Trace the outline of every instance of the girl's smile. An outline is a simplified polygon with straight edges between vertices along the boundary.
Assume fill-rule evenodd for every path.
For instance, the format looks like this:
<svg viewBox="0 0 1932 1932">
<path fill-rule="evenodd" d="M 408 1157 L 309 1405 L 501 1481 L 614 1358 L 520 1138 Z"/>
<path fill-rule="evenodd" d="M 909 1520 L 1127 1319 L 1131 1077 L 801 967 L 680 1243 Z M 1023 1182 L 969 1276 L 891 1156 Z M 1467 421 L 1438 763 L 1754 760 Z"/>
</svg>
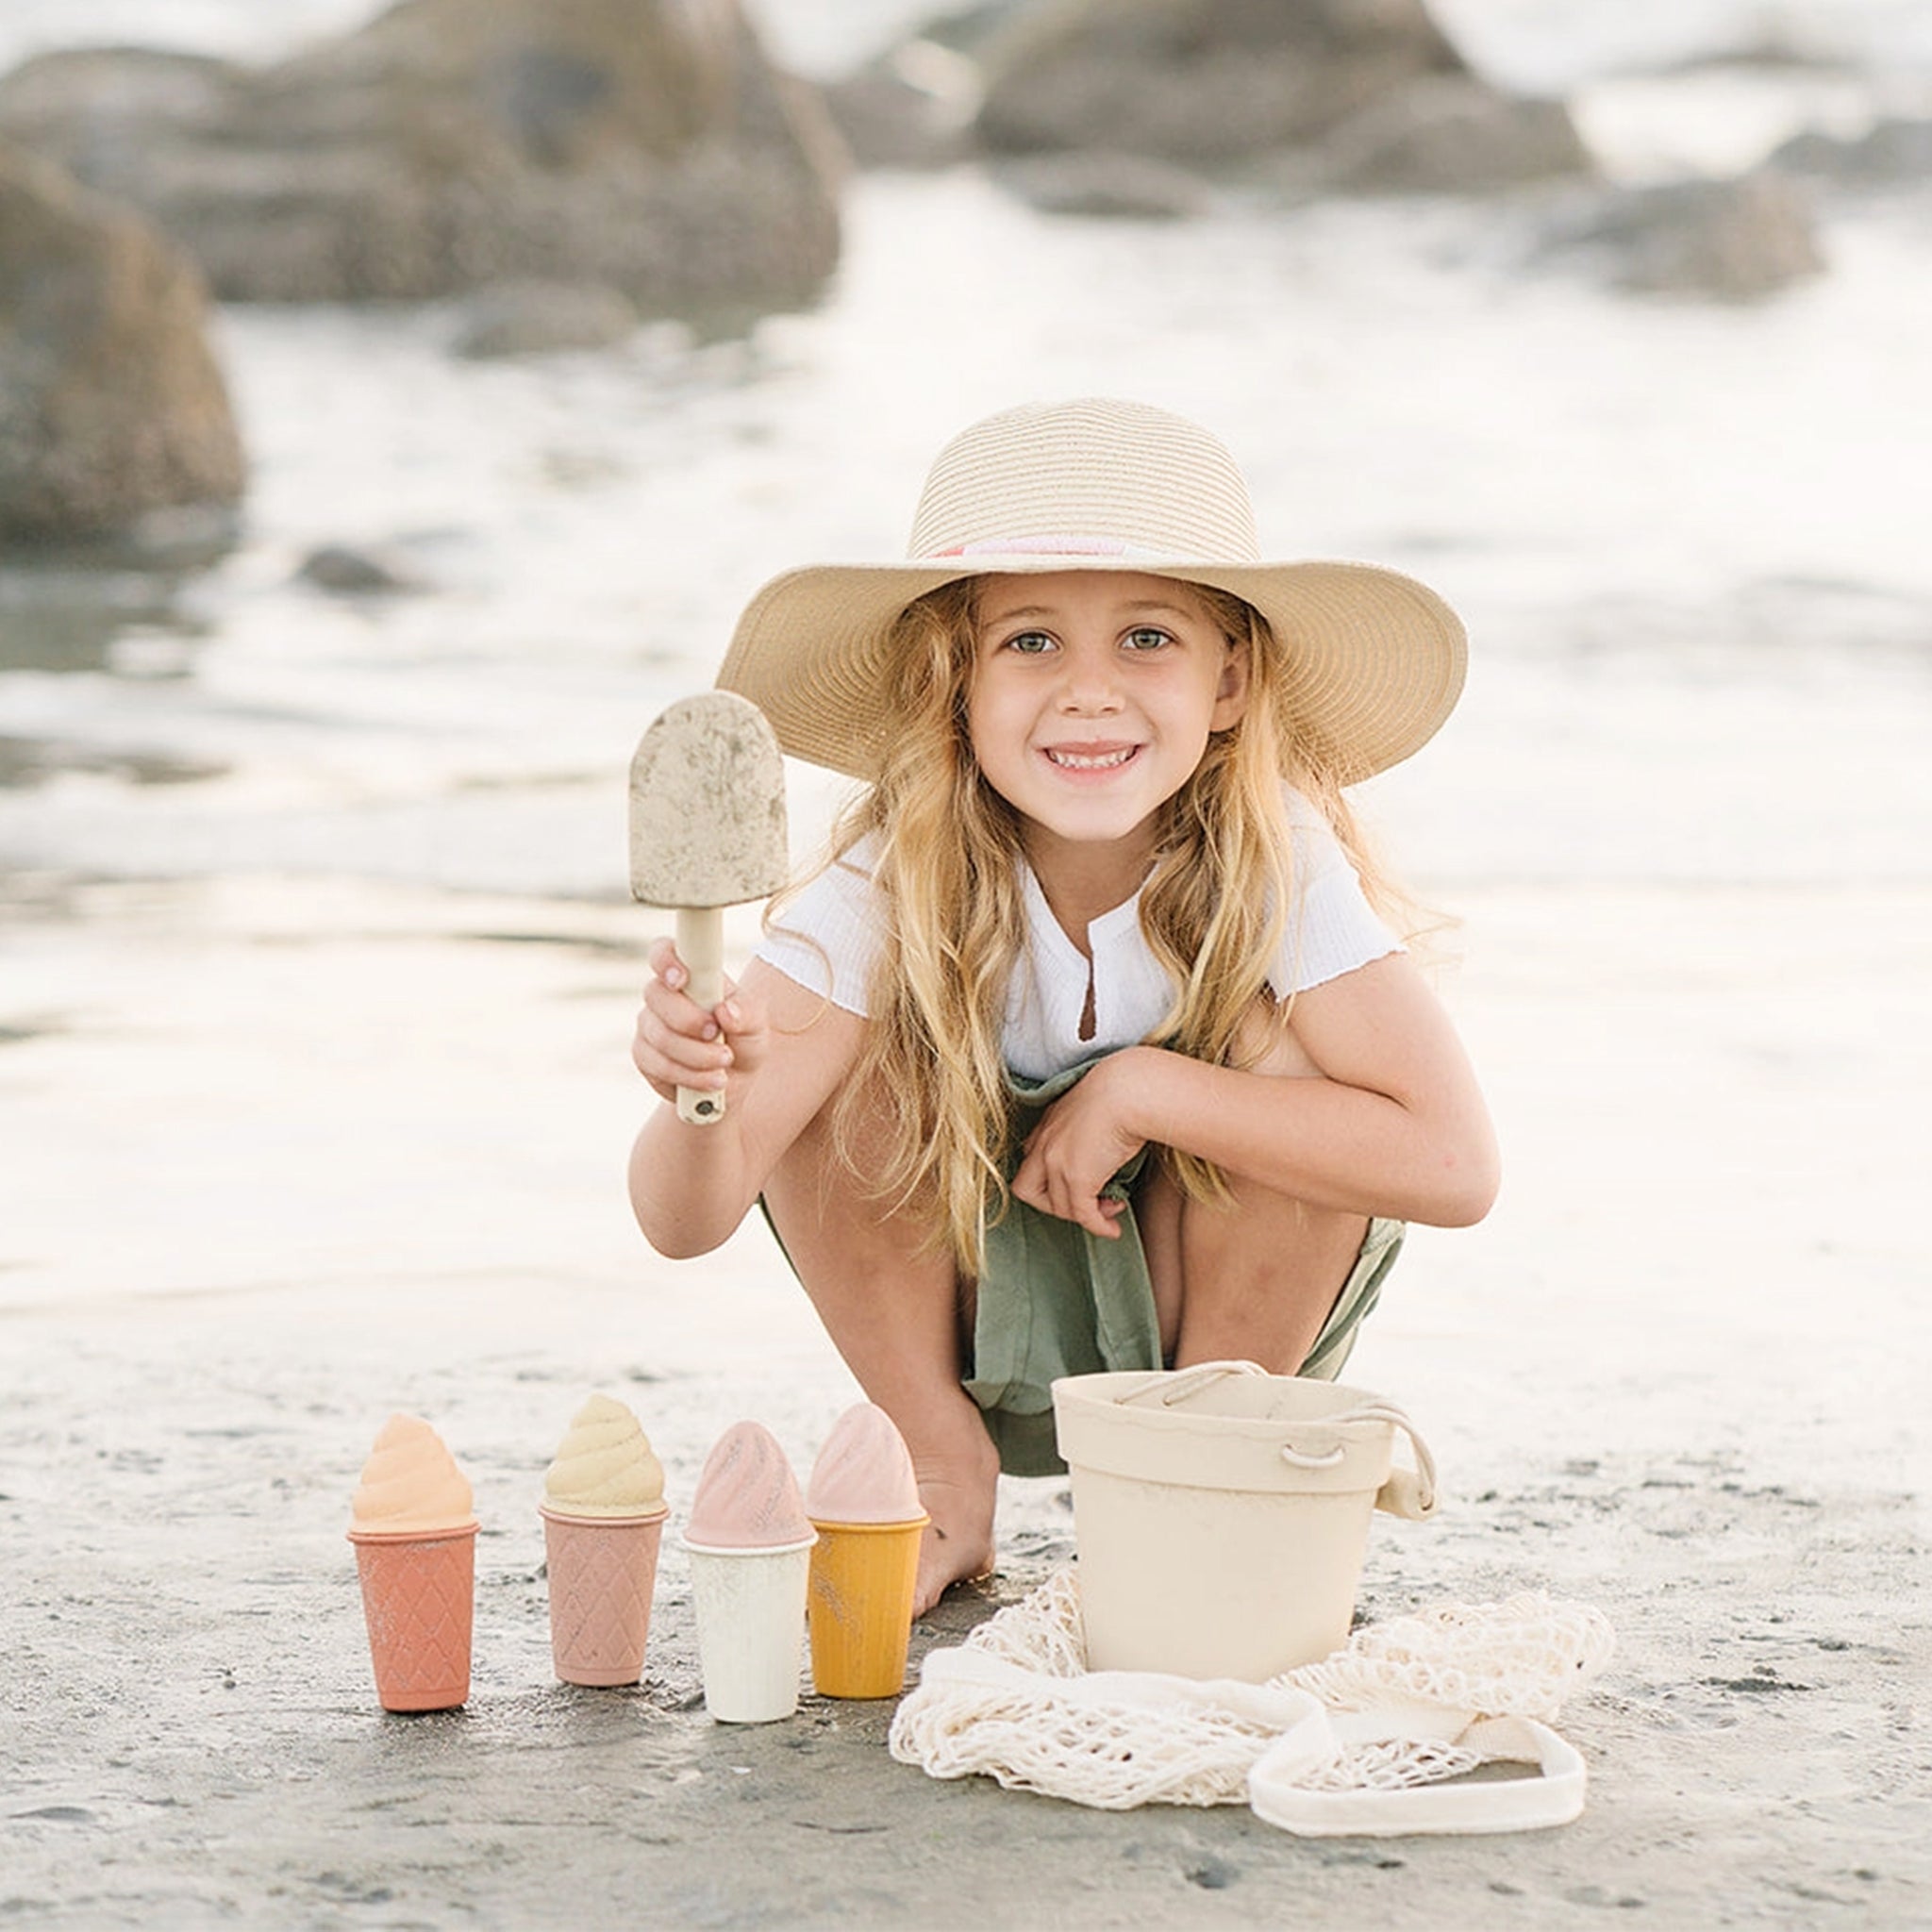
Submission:
<svg viewBox="0 0 1932 1932">
<path fill-rule="evenodd" d="M 1101 771 L 1117 769 L 1138 753 L 1139 746 L 1124 745 L 1119 747 L 1049 748 L 1046 755 L 1057 765 L 1072 771 Z"/>
<path fill-rule="evenodd" d="M 974 756 L 989 784 L 1022 816 L 1028 852 L 1037 868 L 1057 843 L 1117 846 L 1138 865 L 1151 845 L 1151 820 L 1199 766 L 1210 734 L 1237 723 L 1245 705 L 1248 678 L 1245 646 L 1231 645 L 1201 599 L 1183 582 L 1141 573 L 1075 571 L 1037 575 L 989 575 L 981 585 L 976 620 L 978 636 L 966 721 Z"/>
</svg>

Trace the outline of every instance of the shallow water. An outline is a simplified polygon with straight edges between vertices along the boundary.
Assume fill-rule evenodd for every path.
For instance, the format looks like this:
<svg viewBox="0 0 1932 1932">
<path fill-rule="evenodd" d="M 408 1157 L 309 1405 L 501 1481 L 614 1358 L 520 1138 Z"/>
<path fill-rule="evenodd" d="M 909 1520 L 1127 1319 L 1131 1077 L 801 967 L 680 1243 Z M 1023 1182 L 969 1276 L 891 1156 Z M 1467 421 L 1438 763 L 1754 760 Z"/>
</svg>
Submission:
<svg viewBox="0 0 1932 1932">
<path fill-rule="evenodd" d="M 1475 647 L 1463 711 L 1435 747 L 1370 791 L 1409 862 L 1435 881 L 1545 875 L 1921 877 L 1929 802 L 1915 759 L 1932 701 L 1932 563 L 1907 508 L 1916 425 L 1932 419 L 1932 247 L 1911 210 L 1842 211 L 1831 222 L 1832 274 L 1764 309 L 1637 302 L 1607 293 L 1574 269 L 1525 265 L 1514 213 L 1396 204 L 1273 214 L 1238 207 L 1185 226 L 1067 222 L 1033 213 L 974 170 L 933 178 L 872 176 L 852 191 L 846 266 L 823 308 L 708 346 L 658 327 L 622 352 L 479 366 L 448 356 L 444 313 L 229 309 L 220 334 L 256 467 L 241 546 L 201 575 L 0 572 L 0 739 L 17 746 L 0 799 L 0 860 L 25 869 L 175 875 L 232 869 L 342 871 L 491 891 L 621 895 L 621 774 L 641 728 L 669 698 L 708 681 L 740 605 L 765 576 L 805 559 L 893 555 L 932 449 L 972 416 L 1030 394 L 1136 392 L 1219 427 L 1251 475 L 1264 540 L 1277 554 L 1370 557 L 1438 585 L 1469 619 Z M 309 550 L 336 541 L 386 547 L 426 587 L 393 598 L 333 596 L 296 578 Z M 793 807 L 806 842 L 833 789 L 800 770 Z"/>
</svg>

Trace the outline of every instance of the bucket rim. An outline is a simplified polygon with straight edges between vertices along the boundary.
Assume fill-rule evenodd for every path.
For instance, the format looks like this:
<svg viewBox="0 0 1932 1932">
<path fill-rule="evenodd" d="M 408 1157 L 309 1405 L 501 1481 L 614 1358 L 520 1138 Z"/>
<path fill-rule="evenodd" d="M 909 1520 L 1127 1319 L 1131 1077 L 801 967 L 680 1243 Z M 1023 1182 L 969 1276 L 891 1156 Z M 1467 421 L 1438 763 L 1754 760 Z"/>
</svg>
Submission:
<svg viewBox="0 0 1932 1932">
<path fill-rule="evenodd" d="M 1158 1427 L 1195 1421 L 1262 1432 L 1287 1427 L 1390 1428 L 1387 1411 L 1393 1407 L 1390 1399 L 1372 1391 L 1314 1377 L 1247 1374 L 1204 1384 L 1175 1403 L 1145 1406 L 1132 1403 L 1132 1397 L 1156 1386 L 1160 1379 L 1184 1372 L 1159 1370 L 1108 1372 L 1055 1378 L 1049 1388 L 1057 1415 L 1064 1407 L 1154 1424 Z M 1259 1380 L 1275 1387 L 1291 1386 L 1336 1398 L 1329 1412 L 1284 1416 L 1231 1413 L 1195 1400 L 1218 1390 L 1249 1387 Z"/>
</svg>

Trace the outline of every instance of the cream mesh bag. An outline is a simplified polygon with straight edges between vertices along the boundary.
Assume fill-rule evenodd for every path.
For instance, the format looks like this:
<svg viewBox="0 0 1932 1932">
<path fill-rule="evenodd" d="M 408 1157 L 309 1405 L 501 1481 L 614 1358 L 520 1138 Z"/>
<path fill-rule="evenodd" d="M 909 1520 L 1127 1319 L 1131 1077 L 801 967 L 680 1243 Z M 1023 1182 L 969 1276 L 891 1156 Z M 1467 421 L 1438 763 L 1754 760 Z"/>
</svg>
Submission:
<svg viewBox="0 0 1932 1932">
<path fill-rule="evenodd" d="M 1261 1818 L 1305 1836 L 1498 1831 L 1565 1823 L 1581 1812 L 1587 1777 L 1580 1757 L 1548 1726 L 1568 1695 L 1601 1673 L 1613 1649 L 1608 1623 L 1591 1607 L 1524 1594 L 1494 1605 L 1448 1605 L 1358 1630 L 1332 1656 L 1260 1685 L 1125 1671 L 1087 1672 L 1076 1575 L 1062 1569 L 1024 1600 L 995 1614 L 959 1647 L 928 1653 L 918 1687 L 902 1701 L 890 1735 L 892 1756 L 940 1777 L 988 1774 L 1003 1785 L 1114 1810 L 1151 1802 L 1205 1806 L 1248 1800 Z M 1469 1776 L 1491 1762 L 1528 1767 L 1528 1774 Z"/>
</svg>

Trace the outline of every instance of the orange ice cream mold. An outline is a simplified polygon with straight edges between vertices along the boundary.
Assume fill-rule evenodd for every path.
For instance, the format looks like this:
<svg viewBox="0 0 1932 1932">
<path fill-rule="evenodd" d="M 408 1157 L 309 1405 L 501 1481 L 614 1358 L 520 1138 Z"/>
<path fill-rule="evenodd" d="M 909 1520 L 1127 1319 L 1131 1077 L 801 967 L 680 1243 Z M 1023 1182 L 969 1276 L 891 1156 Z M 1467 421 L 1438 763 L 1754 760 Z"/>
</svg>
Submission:
<svg viewBox="0 0 1932 1932">
<path fill-rule="evenodd" d="M 380 1705 L 391 1711 L 425 1711 L 459 1707 L 469 1696 L 474 1610 L 474 1549 L 477 1530 L 471 1488 L 435 1430 L 418 1417 L 393 1414 L 379 1433 L 354 1497 L 349 1539 L 356 1547 L 374 1673 Z"/>
</svg>

